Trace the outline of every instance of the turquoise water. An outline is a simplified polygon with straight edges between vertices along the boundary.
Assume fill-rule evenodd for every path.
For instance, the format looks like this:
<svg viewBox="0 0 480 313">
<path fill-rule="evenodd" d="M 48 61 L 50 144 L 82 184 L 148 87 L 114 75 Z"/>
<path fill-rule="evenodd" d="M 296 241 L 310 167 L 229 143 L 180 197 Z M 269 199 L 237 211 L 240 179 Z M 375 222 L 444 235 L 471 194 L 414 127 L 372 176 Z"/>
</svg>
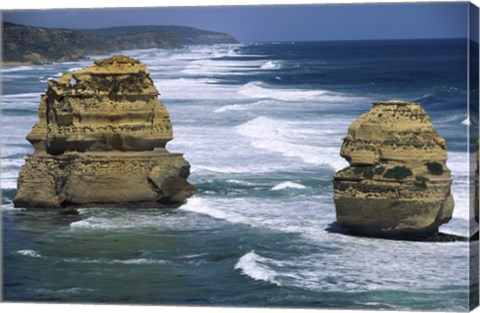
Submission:
<svg viewBox="0 0 480 313">
<path fill-rule="evenodd" d="M 82 208 L 78 216 L 61 216 L 54 211 L 30 211 L 12 206 L 19 169 L 32 148 L 24 138 L 35 122 L 40 97 L 49 78 L 58 78 L 62 73 L 89 65 L 89 61 L 6 68 L 2 69 L 2 146 L 3 296 L 6 301 L 262 306 L 276 307 L 355 308 L 404 310 L 466 310 L 468 306 L 469 269 L 469 246 L 468 242 L 434 243 L 394 241 L 349 236 L 336 231 L 331 179 L 334 172 L 348 165 L 338 154 L 349 124 L 375 101 L 394 99 L 414 100 L 422 103 L 441 135 L 447 139 L 449 151 L 448 165 L 454 176 L 453 192 L 456 204 L 453 218 L 441 231 L 466 236 L 479 225 L 469 220 L 467 125 L 479 121 L 468 119 L 466 108 L 466 44 L 464 40 L 435 40 L 430 41 L 332 42 L 245 43 L 236 45 L 197 46 L 173 50 L 137 50 L 123 52 L 147 64 L 164 105 L 169 109 L 174 129 L 174 139 L 166 146 L 169 151 L 183 153 L 192 166 L 190 181 L 198 188 L 198 194 L 178 209 Z"/>
</svg>

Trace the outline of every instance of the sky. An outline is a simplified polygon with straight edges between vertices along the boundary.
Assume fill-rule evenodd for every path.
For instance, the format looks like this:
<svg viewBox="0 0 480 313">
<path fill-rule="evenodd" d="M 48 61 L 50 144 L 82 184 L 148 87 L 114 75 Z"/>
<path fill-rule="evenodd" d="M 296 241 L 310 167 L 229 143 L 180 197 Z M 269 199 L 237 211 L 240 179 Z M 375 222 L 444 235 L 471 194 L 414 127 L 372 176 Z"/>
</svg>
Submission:
<svg viewBox="0 0 480 313">
<path fill-rule="evenodd" d="M 166 7 L 158 8 L 80 9 L 2 11 L 4 21 L 35 26 L 58 28 L 97 28 L 133 25 L 177 25 L 190 26 L 202 29 L 228 33 L 240 41 L 350 40 L 399 39 L 443 38 L 467 37 L 468 2 L 448 3 L 392 3 L 291 5 L 241 6 Z"/>
</svg>

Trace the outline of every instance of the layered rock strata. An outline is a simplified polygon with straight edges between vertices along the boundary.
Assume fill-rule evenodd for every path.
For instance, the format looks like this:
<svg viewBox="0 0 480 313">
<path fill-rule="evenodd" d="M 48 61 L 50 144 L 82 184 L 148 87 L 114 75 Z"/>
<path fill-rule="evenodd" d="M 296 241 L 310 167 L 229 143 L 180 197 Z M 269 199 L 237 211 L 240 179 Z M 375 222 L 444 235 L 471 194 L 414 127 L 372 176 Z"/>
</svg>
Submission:
<svg viewBox="0 0 480 313">
<path fill-rule="evenodd" d="M 181 154 L 170 153 L 165 149 L 166 143 L 173 138 L 172 127 L 167 110 L 158 100 L 158 92 L 149 76 L 149 70 L 140 62 L 125 56 L 115 56 L 107 59 L 95 61 L 93 65 L 79 71 L 63 75 L 58 81 L 49 80 L 47 92 L 42 96 L 39 108 L 39 120 L 26 138 L 35 148 L 34 154 L 28 156 L 19 174 L 17 194 L 13 204 L 18 207 L 64 207 L 72 205 L 109 204 L 171 206 L 179 205 L 188 197 L 194 194 L 195 190 L 186 180 L 189 175 L 189 164 Z"/>
<path fill-rule="evenodd" d="M 450 171 L 446 166 L 447 155 L 446 142 L 436 131 L 429 117 L 419 104 L 399 101 L 375 102 L 370 111 L 363 114 L 350 125 L 347 135 L 344 139 L 340 155 L 349 162 L 350 166 L 334 174 L 334 198 L 338 224 L 354 233 L 369 236 L 407 238 L 422 238 L 437 232 L 440 225 L 449 221 L 452 217 L 454 202 L 450 189 L 452 181 Z"/>
</svg>

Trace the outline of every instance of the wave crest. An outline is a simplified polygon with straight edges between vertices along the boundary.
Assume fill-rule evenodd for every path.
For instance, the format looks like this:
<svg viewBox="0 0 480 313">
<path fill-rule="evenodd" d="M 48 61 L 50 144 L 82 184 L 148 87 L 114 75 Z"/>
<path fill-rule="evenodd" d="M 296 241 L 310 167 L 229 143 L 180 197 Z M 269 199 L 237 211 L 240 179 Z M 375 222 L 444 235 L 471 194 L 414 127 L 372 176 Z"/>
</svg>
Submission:
<svg viewBox="0 0 480 313">
<path fill-rule="evenodd" d="M 353 99 L 340 93 L 337 93 L 325 90 L 314 90 L 294 88 L 276 88 L 274 87 L 259 81 L 245 83 L 238 91 L 238 93 L 249 98 L 270 99 L 285 101 L 299 102 L 306 101 L 337 102 L 335 103 L 350 101 Z"/>
<path fill-rule="evenodd" d="M 307 188 L 307 187 L 301 184 L 296 183 L 287 181 L 288 182 L 285 182 L 278 184 L 272 188 L 270 189 L 273 191 L 282 190 L 290 188 L 293 189 L 303 189 Z"/>
<path fill-rule="evenodd" d="M 277 61 L 268 61 L 263 64 L 262 64 L 260 68 L 265 70 L 280 69 L 282 68 L 282 63 Z"/>
<path fill-rule="evenodd" d="M 282 285 L 276 278 L 279 274 L 273 270 L 266 265 L 271 260 L 260 256 L 253 251 L 251 251 L 240 258 L 233 268 L 241 270 L 243 274 L 252 278 L 255 280 L 259 280 L 271 283 L 280 286 Z"/>
<path fill-rule="evenodd" d="M 34 250 L 26 249 L 24 250 L 19 250 L 13 253 L 20 255 L 31 257 L 38 258 L 42 257 L 41 254 Z"/>
<path fill-rule="evenodd" d="M 313 126 L 303 123 L 299 123 L 268 118 L 260 116 L 236 127 L 236 131 L 240 134 L 251 139 L 251 144 L 256 148 L 278 153 L 287 157 L 295 157 L 300 159 L 309 164 L 322 165 L 331 167 L 336 170 L 340 170 L 349 164 L 337 155 L 340 150 L 341 140 L 341 134 L 332 134 L 329 130 L 323 133 L 319 130 L 306 128 Z M 314 145 L 316 141 L 325 143 L 332 146 L 322 146 Z M 338 135 L 338 140 L 334 137 Z"/>
</svg>

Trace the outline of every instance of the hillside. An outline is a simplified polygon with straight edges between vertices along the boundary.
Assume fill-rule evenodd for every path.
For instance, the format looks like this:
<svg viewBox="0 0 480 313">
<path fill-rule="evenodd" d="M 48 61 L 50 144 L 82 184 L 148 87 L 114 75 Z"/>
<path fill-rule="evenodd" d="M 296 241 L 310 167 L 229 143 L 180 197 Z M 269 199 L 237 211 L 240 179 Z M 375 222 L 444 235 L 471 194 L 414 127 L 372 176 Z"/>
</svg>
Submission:
<svg viewBox="0 0 480 313">
<path fill-rule="evenodd" d="M 145 26 L 119 27 L 99 29 L 88 29 L 76 30 L 35 27 L 11 23 L 3 22 L 3 64 L 61 62 L 78 60 L 89 55 L 109 53 L 122 50 L 158 48 L 178 48 L 186 45 L 228 43 L 237 43 L 235 39 L 228 34 L 206 31 L 188 27 L 178 26 Z"/>
<path fill-rule="evenodd" d="M 219 43 L 237 43 L 238 41 L 228 34 L 203 30 L 184 26 L 157 26 L 154 25 L 150 26 L 130 26 L 95 29 L 78 29 L 75 30 L 87 34 L 110 37 L 117 36 L 149 35 L 152 36 L 164 34 L 172 36 L 180 45 L 216 44 Z"/>
</svg>

